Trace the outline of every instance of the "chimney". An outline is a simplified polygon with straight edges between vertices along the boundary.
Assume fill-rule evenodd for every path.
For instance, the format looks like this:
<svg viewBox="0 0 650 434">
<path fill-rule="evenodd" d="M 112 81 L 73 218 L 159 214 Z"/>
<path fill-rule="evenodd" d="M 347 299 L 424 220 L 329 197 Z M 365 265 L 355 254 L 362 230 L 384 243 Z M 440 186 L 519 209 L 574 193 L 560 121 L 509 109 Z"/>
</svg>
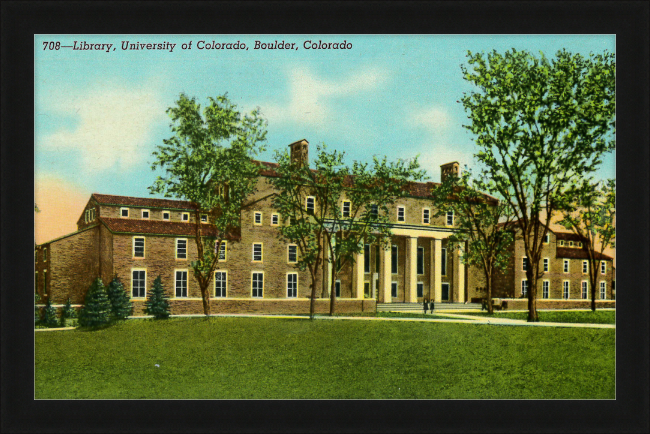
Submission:
<svg viewBox="0 0 650 434">
<path fill-rule="evenodd" d="M 459 162 L 453 162 L 447 163 L 440 166 L 441 170 L 441 183 L 445 181 L 447 177 L 452 176 L 460 177 L 460 169 Z"/>
<path fill-rule="evenodd" d="M 292 163 L 297 163 L 301 166 L 309 166 L 308 153 L 309 144 L 306 139 L 302 139 L 293 143 L 289 145 L 290 149 L 290 155 Z"/>
</svg>

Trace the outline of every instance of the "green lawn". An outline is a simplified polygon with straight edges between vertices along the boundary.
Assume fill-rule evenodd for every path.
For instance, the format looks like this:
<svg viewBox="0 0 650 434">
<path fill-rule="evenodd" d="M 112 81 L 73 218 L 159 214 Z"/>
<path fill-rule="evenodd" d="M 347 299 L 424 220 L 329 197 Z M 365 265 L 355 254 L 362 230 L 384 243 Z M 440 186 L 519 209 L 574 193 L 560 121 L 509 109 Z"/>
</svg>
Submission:
<svg viewBox="0 0 650 434">
<path fill-rule="evenodd" d="M 608 311 L 598 310 L 594 312 L 590 311 L 561 311 L 538 311 L 539 320 L 545 322 L 576 323 L 609 324 L 615 324 L 615 310 Z M 496 318 L 504 318 L 526 320 L 528 317 L 528 312 L 509 312 L 496 312 L 492 315 Z M 485 316 L 490 314 L 485 312 L 477 313 L 475 312 L 467 314 Z"/>
<path fill-rule="evenodd" d="M 263 398 L 355 398 L 359 399 L 450 398 L 588 398 L 615 399 L 615 330 L 532 327 L 508 327 L 484 325 L 383 321 L 223 318 L 178 318 L 164 321 L 130 320 L 99 331 L 78 330 L 36 333 L 35 398 L 186 398 Z"/>
</svg>

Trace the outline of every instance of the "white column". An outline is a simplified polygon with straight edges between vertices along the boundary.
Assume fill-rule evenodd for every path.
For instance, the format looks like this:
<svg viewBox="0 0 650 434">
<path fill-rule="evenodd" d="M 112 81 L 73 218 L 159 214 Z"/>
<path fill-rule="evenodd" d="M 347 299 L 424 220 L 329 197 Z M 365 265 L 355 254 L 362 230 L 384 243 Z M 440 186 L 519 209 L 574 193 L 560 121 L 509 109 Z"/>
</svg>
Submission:
<svg viewBox="0 0 650 434">
<path fill-rule="evenodd" d="M 406 302 L 417 302 L 417 237 L 408 237 L 406 240 L 406 262 L 405 266 L 406 282 Z"/>
<path fill-rule="evenodd" d="M 353 293 L 352 297 L 358 299 L 364 299 L 364 253 L 363 249 L 361 252 L 355 255 L 355 260 L 353 268 Z"/>
<path fill-rule="evenodd" d="M 456 267 L 457 271 L 456 281 L 457 293 L 457 298 L 458 302 L 465 303 L 465 266 L 462 260 L 462 250 L 458 250 L 458 266 Z"/>
<path fill-rule="evenodd" d="M 433 283 L 434 299 L 435 303 L 439 303 L 442 301 L 441 296 L 441 283 L 442 251 L 442 239 L 433 239 L 432 242 L 432 248 L 433 256 L 431 262 L 433 270 Z"/>
<path fill-rule="evenodd" d="M 383 295 L 383 303 L 392 303 L 391 290 L 391 251 L 390 247 L 386 250 L 380 247 L 380 269 L 379 282 L 380 290 Z"/>
</svg>

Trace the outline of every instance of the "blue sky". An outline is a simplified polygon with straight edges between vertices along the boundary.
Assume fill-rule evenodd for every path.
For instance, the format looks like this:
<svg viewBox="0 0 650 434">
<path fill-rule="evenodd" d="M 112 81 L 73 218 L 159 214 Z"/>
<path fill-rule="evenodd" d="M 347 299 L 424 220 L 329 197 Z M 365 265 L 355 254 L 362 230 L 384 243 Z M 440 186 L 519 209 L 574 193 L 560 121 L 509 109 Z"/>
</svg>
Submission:
<svg viewBox="0 0 650 434">
<path fill-rule="evenodd" d="M 615 35 L 551 35 L 535 36 L 485 35 L 192 35 L 37 35 L 35 39 L 35 191 L 59 183 L 87 198 L 92 192 L 145 197 L 156 175 L 150 168 L 151 154 L 162 140 L 170 136 L 169 123 L 165 110 L 183 92 L 205 103 L 207 97 L 227 93 L 232 101 L 247 112 L 258 105 L 268 120 L 268 151 L 261 158 L 272 162 L 273 150 L 284 148 L 293 141 L 304 138 L 314 146 L 321 142 L 346 153 L 348 160 L 369 160 L 372 155 L 385 155 L 392 159 L 413 157 L 418 154 L 432 181 L 439 181 L 439 165 L 454 160 L 470 165 L 475 152 L 471 134 L 461 127 L 467 117 L 458 101 L 463 92 L 472 89 L 461 77 L 460 69 L 467 51 L 503 51 L 513 48 L 552 55 L 561 48 L 580 53 L 615 51 Z M 59 41 L 64 46 L 82 42 L 114 44 L 116 51 L 42 50 L 45 41 Z M 121 50 L 122 41 L 177 44 L 174 50 Z M 245 42 L 249 50 L 210 50 L 197 48 L 198 41 Z M 306 40 L 352 43 L 350 50 L 305 50 L 302 45 Z M 256 39 L 262 42 L 284 41 L 297 44 L 298 50 L 253 50 Z M 598 177 L 615 177 L 615 155 L 611 154 L 605 160 Z M 182 50 L 181 44 L 190 42 L 193 48 Z"/>
</svg>

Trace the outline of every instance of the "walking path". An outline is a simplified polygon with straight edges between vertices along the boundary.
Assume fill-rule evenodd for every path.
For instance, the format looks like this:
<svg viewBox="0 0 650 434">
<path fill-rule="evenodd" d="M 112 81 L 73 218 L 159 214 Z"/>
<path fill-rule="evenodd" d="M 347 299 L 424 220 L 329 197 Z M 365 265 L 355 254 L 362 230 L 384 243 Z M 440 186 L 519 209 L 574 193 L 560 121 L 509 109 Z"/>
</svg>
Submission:
<svg viewBox="0 0 650 434">
<path fill-rule="evenodd" d="M 444 312 L 435 312 L 435 316 L 443 316 L 448 318 L 419 318 L 397 317 L 393 318 L 385 317 L 335 316 L 333 317 L 316 315 L 315 319 L 320 320 L 356 320 L 379 321 L 400 321 L 423 322 L 446 323 L 458 323 L 492 325 L 515 326 L 550 327 L 596 328 L 605 329 L 616 329 L 615 324 L 566 323 L 546 322 L 528 322 L 524 320 L 520 320 L 505 318 L 500 318 Z M 256 314 L 212 314 L 211 317 L 238 317 L 273 318 L 296 319 L 309 319 L 309 315 L 278 315 Z M 53 328 L 35 329 L 35 331 L 47 331 L 74 330 L 74 327 L 66 327 L 64 328 Z M 170 315 L 170 317 L 204 317 L 206 316 L 198 313 L 193 315 Z M 153 316 L 130 316 L 129 319 L 140 319 L 153 318 Z"/>
</svg>

